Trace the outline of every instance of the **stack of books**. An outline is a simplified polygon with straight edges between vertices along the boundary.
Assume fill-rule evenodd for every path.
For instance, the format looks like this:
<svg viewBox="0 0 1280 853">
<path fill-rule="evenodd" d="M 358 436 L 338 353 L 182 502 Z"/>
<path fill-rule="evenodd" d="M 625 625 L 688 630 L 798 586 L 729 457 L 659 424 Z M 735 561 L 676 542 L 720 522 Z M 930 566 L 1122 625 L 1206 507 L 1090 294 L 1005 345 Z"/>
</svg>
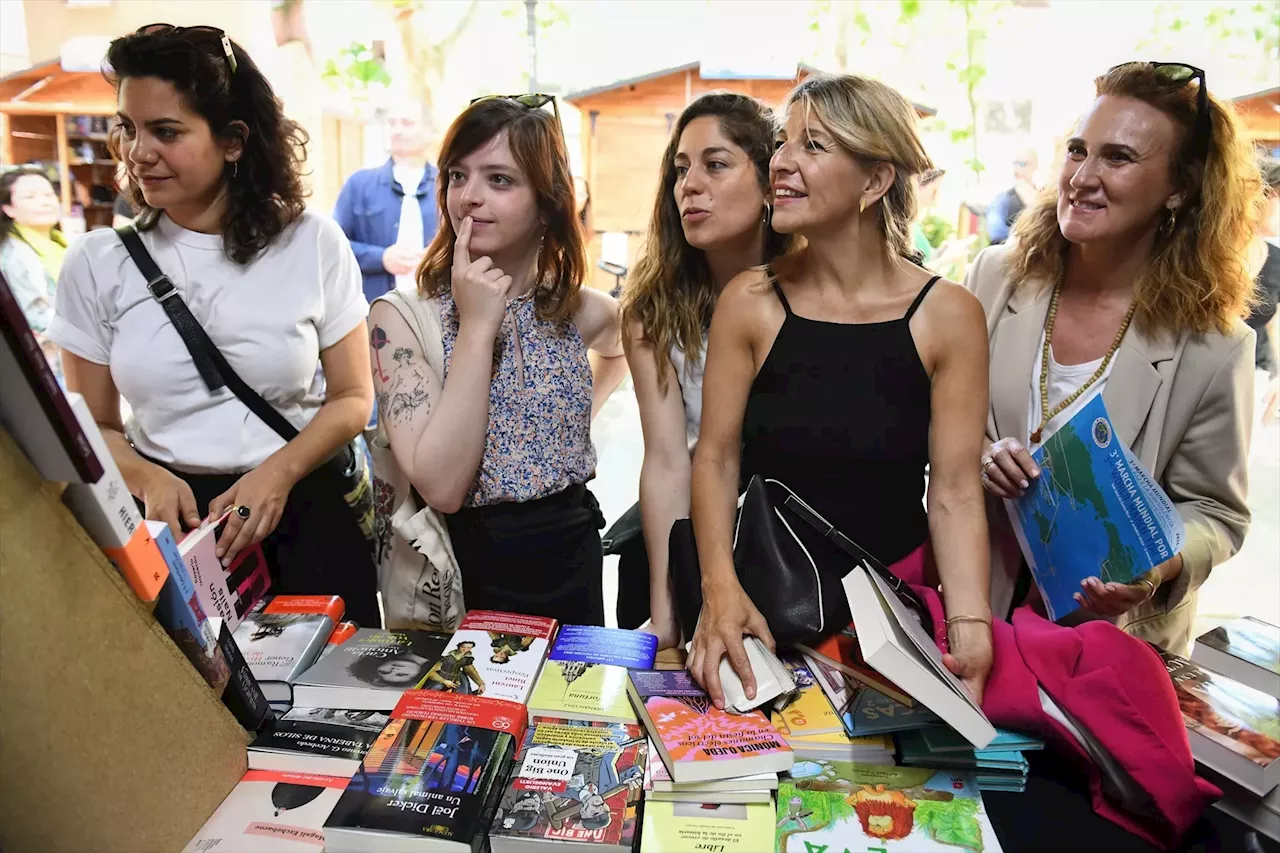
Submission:
<svg viewBox="0 0 1280 853">
<path fill-rule="evenodd" d="M 248 746 L 249 773 L 185 849 L 192 852 L 213 849 L 251 853 L 274 851 L 352 851 L 466 849 L 483 846 L 516 749 L 525 735 L 528 700 L 545 660 L 556 621 L 517 614 L 473 610 L 452 634 L 359 628 L 340 622 L 340 599 L 300 597 L 292 601 L 277 599 L 249 615 L 236 636 L 267 687 L 289 710 Z"/>
<path fill-rule="evenodd" d="M 900 733 L 897 737 L 901 753 L 901 765 L 906 766 L 961 770 L 972 774 L 979 790 L 990 791 L 1025 792 L 1029 764 L 1022 753 L 1044 749 L 1043 741 L 1035 737 L 997 728 L 997 737 L 985 749 L 975 750 L 971 744 L 950 728 L 938 726 Z"/>
<path fill-rule="evenodd" d="M 797 759 L 848 761 L 877 764 L 892 764 L 894 753 L 893 738 L 887 734 L 852 736 L 847 732 L 844 716 L 837 712 L 823 687 L 804 658 L 796 654 L 785 654 L 780 660 L 789 669 L 796 684 L 796 692 L 790 702 L 771 713 L 771 722 L 788 743 Z M 823 675 L 831 682 L 838 680 L 844 689 L 846 683 L 838 673 L 826 668 Z"/>
</svg>

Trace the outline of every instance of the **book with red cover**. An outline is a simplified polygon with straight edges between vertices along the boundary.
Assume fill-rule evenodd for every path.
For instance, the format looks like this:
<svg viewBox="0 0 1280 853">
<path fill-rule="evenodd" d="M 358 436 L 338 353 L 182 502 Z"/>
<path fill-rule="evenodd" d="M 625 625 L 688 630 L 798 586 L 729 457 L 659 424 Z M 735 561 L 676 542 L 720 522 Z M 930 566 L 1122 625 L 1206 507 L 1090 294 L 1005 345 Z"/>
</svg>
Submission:
<svg viewBox="0 0 1280 853">
<path fill-rule="evenodd" d="M 555 619 L 496 611 L 472 610 L 463 618 L 441 657 L 416 687 L 426 690 L 483 695 L 526 704 L 547 656 L 549 642 L 558 627 Z"/>
<path fill-rule="evenodd" d="M 732 714 L 715 708 L 708 696 L 687 671 L 630 670 L 628 692 L 635 708 L 654 742 L 673 781 L 679 783 L 717 780 L 768 772 L 789 772 L 793 762 L 793 751 L 763 713 Z"/>
<path fill-rule="evenodd" d="M 340 596 L 307 595 L 285 595 L 272 598 L 253 610 L 234 632 L 234 637 L 250 669 L 270 702 L 279 705 L 292 704 L 292 682 L 316 661 L 345 610 L 345 604 Z"/>
<path fill-rule="evenodd" d="M 572 850 L 631 853 L 638 831 L 636 816 L 641 798 L 647 750 L 644 728 L 637 724 L 574 720 L 558 717 L 535 717 L 528 727 L 514 769 L 502 795 L 489 833 L 492 853 L 516 853 L 559 843 Z"/>
<path fill-rule="evenodd" d="M 820 659 L 844 673 L 909 708 L 916 705 L 915 699 L 868 664 L 863 656 L 859 645 L 855 626 L 851 624 L 839 632 L 810 644 L 798 644 L 797 648 L 807 654 Z"/>
<path fill-rule="evenodd" d="M 519 703 L 479 696 L 407 690 L 392 713 L 392 719 L 365 755 L 364 760 L 324 826 L 327 849 L 417 849 L 414 839 L 422 839 L 424 849 L 433 849 L 432 841 L 442 842 L 440 849 L 479 849 L 483 844 L 509 766 L 515 743 L 524 736 L 527 709 Z"/>
<path fill-rule="evenodd" d="M 102 464 L 77 420 L 4 276 L 0 273 L 0 389 L 0 420 L 44 479 L 57 482 L 95 483 L 104 475 Z"/>
</svg>

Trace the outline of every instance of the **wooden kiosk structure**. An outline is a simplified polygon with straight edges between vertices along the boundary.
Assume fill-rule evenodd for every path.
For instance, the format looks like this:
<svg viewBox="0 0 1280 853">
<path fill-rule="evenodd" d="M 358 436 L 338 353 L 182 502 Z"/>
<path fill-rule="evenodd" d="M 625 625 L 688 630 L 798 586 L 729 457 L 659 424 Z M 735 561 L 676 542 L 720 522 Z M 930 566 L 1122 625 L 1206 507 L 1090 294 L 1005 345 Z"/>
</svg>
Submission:
<svg viewBox="0 0 1280 853">
<path fill-rule="evenodd" d="M 564 95 L 564 99 L 581 111 L 582 163 L 590 194 L 587 234 L 592 265 L 601 258 L 605 234 L 626 235 L 626 266 L 631 267 L 649 222 L 660 175 L 660 161 L 679 113 L 696 97 L 709 91 L 728 90 L 749 95 L 776 107 L 796 84 L 819 70 L 804 64 L 753 72 L 737 72 L 696 61 Z M 614 283 L 611 275 L 595 269 L 593 285 L 608 290 Z M 918 115 L 933 116 L 935 110 L 916 104 Z"/>
<path fill-rule="evenodd" d="M 110 226 L 116 191 L 114 180 L 115 163 L 107 149 L 106 140 L 109 119 L 116 111 L 114 90 L 99 71 L 65 71 L 60 59 L 53 59 L 0 79 L 0 166 L 35 163 L 55 168 L 59 182 L 63 216 L 70 214 L 74 203 L 84 208 L 86 228 Z"/>
</svg>

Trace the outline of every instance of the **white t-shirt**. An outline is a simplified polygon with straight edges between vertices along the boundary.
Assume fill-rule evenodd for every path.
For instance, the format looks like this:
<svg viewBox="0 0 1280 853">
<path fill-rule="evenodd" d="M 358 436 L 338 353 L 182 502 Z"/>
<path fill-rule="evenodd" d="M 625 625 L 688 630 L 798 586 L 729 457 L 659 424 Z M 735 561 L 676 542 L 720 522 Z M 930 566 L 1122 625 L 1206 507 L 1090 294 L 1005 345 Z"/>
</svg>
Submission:
<svg viewBox="0 0 1280 853">
<path fill-rule="evenodd" d="M 686 418 L 687 443 L 691 453 L 695 447 L 700 434 L 700 425 L 702 410 L 702 389 L 705 364 L 707 339 L 704 333 L 699 359 L 690 362 L 681 349 L 673 344 L 670 351 L 670 358 L 676 373 L 682 395 Z"/>
<path fill-rule="evenodd" d="M 1103 358 L 1075 365 L 1063 365 L 1057 362 L 1051 351 L 1047 389 L 1050 411 L 1088 381 L 1102 363 Z M 1067 422 L 1096 395 L 1101 394 L 1115 363 L 1114 355 L 1103 374 L 1089 389 L 1046 424 L 1042 438 L 1046 438 Z M 1043 365 L 1044 333 L 1042 332 L 1037 358 L 1032 373 L 1027 435 L 1031 436 L 1039 425 L 1043 415 L 1040 396 L 1040 381 Z M 1028 440 L 1028 450 L 1035 450 L 1041 444 Z"/>
<path fill-rule="evenodd" d="M 416 191 L 425 173 L 425 166 L 419 167 L 397 165 L 393 165 L 393 177 L 403 190 L 402 208 L 399 221 L 396 245 L 404 246 L 417 251 L 422 251 L 425 247 L 424 224 L 419 200 L 416 195 Z M 413 274 L 396 276 L 396 287 L 415 286 Z"/>
<path fill-rule="evenodd" d="M 224 254 L 222 236 L 187 231 L 162 216 L 156 227 L 142 233 L 142 240 L 161 270 L 167 274 L 192 313 L 240 377 L 301 430 L 324 402 L 324 383 L 318 372 L 319 354 L 351 332 L 368 315 L 360 271 L 347 238 L 332 220 L 307 211 L 250 264 L 238 265 Z M 238 473 L 254 468 L 285 443 L 225 387 L 211 393 L 200 376 L 183 341 L 113 230 L 92 231 L 72 244 L 62 266 L 48 338 L 75 354 L 94 363 L 109 365 L 115 385 L 134 411 L 126 432 L 140 453 L 188 473 Z"/>
</svg>

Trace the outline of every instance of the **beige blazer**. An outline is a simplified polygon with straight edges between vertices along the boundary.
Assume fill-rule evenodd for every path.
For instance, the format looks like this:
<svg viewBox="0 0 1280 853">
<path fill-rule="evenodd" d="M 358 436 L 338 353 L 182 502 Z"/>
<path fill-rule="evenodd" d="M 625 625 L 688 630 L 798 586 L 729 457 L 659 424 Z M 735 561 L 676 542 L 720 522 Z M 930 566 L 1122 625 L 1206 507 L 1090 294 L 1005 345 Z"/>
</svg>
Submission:
<svg viewBox="0 0 1280 853">
<path fill-rule="evenodd" d="M 1237 552 L 1249 527 L 1250 513 L 1247 503 L 1247 461 L 1253 414 L 1254 332 L 1237 320 L 1228 334 L 1147 336 L 1136 325 L 1129 330 L 1118 351 L 1102 395 L 1117 434 L 1159 482 L 1174 503 L 1186 525 L 1182 574 L 1160 588 L 1154 598 L 1119 619 L 1117 624 L 1130 633 L 1176 653 L 1186 653 L 1190 643 L 1198 589 L 1214 567 Z M 1013 437 L 1026 444 L 1032 375 L 1051 296 L 1051 288 L 1030 283 L 1014 290 L 1006 272 L 1011 247 L 1003 245 L 986 248 L 967 271 L 965 283 L 984 305 L 990 345 L 990 406 L 987 429 L 988 440 Z M 992 541 L 992 606 L 995 613 L 1007 612 L 1022 559 L 1002 502 L 988 495 L 988 518 Z"/>
</svg>

